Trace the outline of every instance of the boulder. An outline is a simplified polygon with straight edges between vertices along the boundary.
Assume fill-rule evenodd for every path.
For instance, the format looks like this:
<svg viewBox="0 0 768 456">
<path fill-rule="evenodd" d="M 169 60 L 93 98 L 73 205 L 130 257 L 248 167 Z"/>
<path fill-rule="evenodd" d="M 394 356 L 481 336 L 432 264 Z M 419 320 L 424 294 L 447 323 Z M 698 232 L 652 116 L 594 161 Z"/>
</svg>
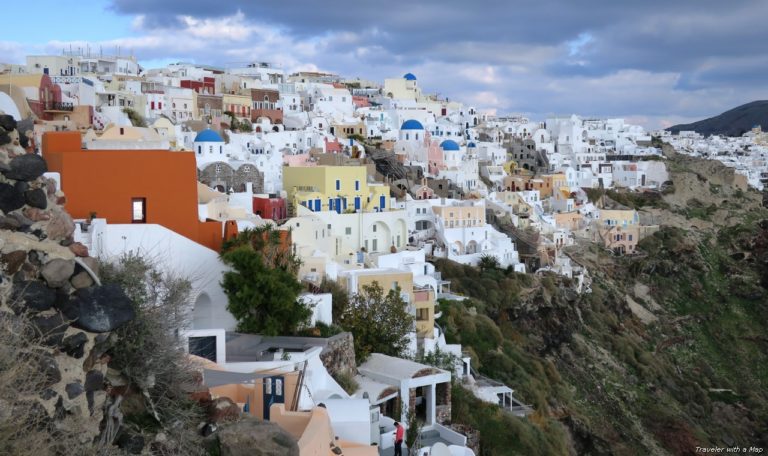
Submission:
<svg viewBox="0 0 768 456">
<path fill-rule="evenodd" d="M 22 250 L 17 250 L 6 254 L 0 255 L 0 260 L 5 266 L 5 271 L 8 275 L 12 275 L 16 273 L 20 269 L 24 262 L 27 258 L 27 253 Z"/>
<path fill-rule="evenodd" d="M 48 224 L 47 229 L 48 238 L 54 240 L 62 240 L 70 238 L 73 234 L 75 229 L 74 222 L 69 214 L 59 207 L 53 207 L 51 210 L 51 218 Z"/>
<path fill-rule="evenodd" d="M 73 276 L 70 282 L 74 288 L 78 289 L 87 288 L 93 285 L 94 281 L 88 273 L 84 271 L 81 271 Z"/>
<path fill-rule="evenodd" d="M 33 310 L 34 311 L 44 311 L 49 309 L 54 306 L 56 299 L 56 294 L 55 290 L 48 287 L 40 281 L 25 281 L 14 283 L 11 298 L 11 306 L 14 310 L 19 311 Z"/>
<path fill-rule="evenodd" d="M 86 376 L 84 387 L 85 387 L 85 391 L 90 392 L 98 391 L 104 389 L 104 374 L 100 371 L 95 369 L 88 372 Z"/>
<path fill-rule="evenodd" d="M 255 419 L 246 419 L 225 426 L 215 433 L 206 438 L 207 447 L 222 456 L 299 456 L 299 451 L 297 440 L 290 434 L 274 423 Z"/>
<path fill-rule="evenodd" d="M 63 351 L 67 354 L 77 359 L 81 358 L 84 354 L 85 343 L 89 340 L 86 334 L 82 332 L 78 333 L 64 338 L 60 345 Z"/>
<path fill-rule="evenodd" d="M 87 331 L 101 333 L 111 331 L 133 319 L 136 315 L 132 302 L 118 285 L 114 284 L 105 285 L 77 290 L 68 300 L 57 304 L 65 316 L 73 321 L 72 325 L 76 327 Z"/>
<path fill-rule="evenodd" d="M 71 244 L 67 247 L 78 257 L 87 257 L 89 256 L 89 252 L 87 247 L 83 244 L 79 242 L 76 242 Z"/>
<path fill-rule="evenodd" d="M 43 175 L 47 170 L 47 166 L 45 160 L 37 154 L 25 154 L 16 157 L 11 160 L 9 164 L 9 170 L 4 173 L 7 178 L 22 181 L 32 181 Z"/>
<path fill-rule="evenodd" d="M 83 393 L 84 389 L 82 385 L 78 382 L 73 382 L 75 383 L 70 383 L 65 386 L 65 390 L 69 399 L 74 399 Z"/>
<path fill-rule="evenodd" d="M 0 183 L 0 210 L 7 214 L 22 207 L 25 203 L 24 193 L 18 191 L 18 190 L 15 186 L 5 183 Z"/>
<path fill-rule="evenodd" d="M 51 219 L 51 214 L 38 208 L 32 207 L 27 207 L 23 209 L 22 213 L 25 217 L 34 222 L 47 221 Z"/>
<path fill-rule="evenodd" d="M 241 415 L 240 407 L 233 401 L 229 398 L 225 397 L 221 397 L 213 400 L 208 407 L 207 413 L 209 421 L 213 423 L 220 423 L 228 421 L 235 421 L 239 419 Z"/>
<path fill-rule="evenodd" d="M 38 189 L 29 190 L 24 193 L 25 199 L 27 205 L 36 208 L 43 209 L 47 208 L 48 201 L 46 193 L 43 189 L 38 188 Z"/>
<path fill-rule="evenodd" d="M 126 431 L 122 431 L 116 441 L 117 446 L 130 454 L 141 454 L 146 443 L 144 437 L 140 434 Z"/>
<path fill-rule="evenodd" d="M 69 278 L 73 275 L 75 267 L 74 261 L 61 259 L 53 259 L 42 267 L 41 274 L 50 287 L 57 288 L 64 286 L 68 282 Z"/>
<path fill-rule="evenodd" d="M 4 216 L 0 216 L 0 229 L 7 230 L 18 230 L 22 225 L 19 220 L 13 217 Z"/>
<path fill-rule="evenodd" d="M 39 336 L 44 338 L 43 343 L 50 346 L 57 346 L 61 344 L 68 325 L 58 312 L 51 315 L 42 315 L 34 317 L 31 320 L 32 325 L 36 328 Z"/>
<path fill-rule="evenodd" d="M 39 371 L 44 375 L 43 384 L 39 386 L 42 388 L 47 388 L 61 381 L 62 376 L 54 357 L 46 353 L 39 357 L 38 361 Z"/>
</svg>

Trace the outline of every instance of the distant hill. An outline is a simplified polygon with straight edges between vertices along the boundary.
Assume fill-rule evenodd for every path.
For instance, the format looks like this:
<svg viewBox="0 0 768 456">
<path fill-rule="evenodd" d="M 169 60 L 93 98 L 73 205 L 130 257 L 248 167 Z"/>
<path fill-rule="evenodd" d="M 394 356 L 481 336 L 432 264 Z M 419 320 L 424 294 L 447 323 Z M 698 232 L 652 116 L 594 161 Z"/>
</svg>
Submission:
<svg viewBox="0 0 768 456">
<path fill-rule="evenodd" d="M 717 116 L 688 124 L 679 124 L 666 129 L 674 133 L 681 131 L 695 131 L 705 136 L 713 135 L 740 136 L 744 133 L 752 129 L 755 125 L 761 125 L 764 130 L 768 130 L 768 100 L 761 100 L 748 103 L 725 112 Z"/>
</svg>

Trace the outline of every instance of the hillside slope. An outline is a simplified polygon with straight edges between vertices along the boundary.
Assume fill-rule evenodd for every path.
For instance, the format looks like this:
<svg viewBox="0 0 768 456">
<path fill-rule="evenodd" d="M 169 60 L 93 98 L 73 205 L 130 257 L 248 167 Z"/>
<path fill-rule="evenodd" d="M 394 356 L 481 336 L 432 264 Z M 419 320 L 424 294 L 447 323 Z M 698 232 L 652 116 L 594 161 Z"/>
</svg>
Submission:
<svg viewBox="0 0 768 456">
<path fill-rule="evenodd" d="M 757 125 L 761 125 L 764 129 L 768 129 L 768 100 L 761 100 L 745 104 L 725 112 L 719 115 L 689 124 L 679 124 L 666 129 L 676 134 L 680 131 L 695 131 L 705 136 L 713 135 L 740 136 Z"/>
<path fill-rule="evenodd" d="M 595 245 L 583 244 L 571 248 L 570 256 L 590 269 L 594 279 L 592 294 L 575 295 L 566 279 L 549 275 L 531 277 L 500 270 L 479 270 L 442 261 L 436 263 L 453 288 L 473 298 L 463 303 L 442 303 L 443 316 L 440 321 L 449 340 L 464 343 L 479 370 L 512 386 L 523 401 L 533 404 L 538 411 L 526 421 L 492 412 L 466 395 L 454 394 L 454 421 L 480 428 L 482 454 L 663 455 L 695 455 L 697 446 L 768 446 L 768 338 L 764 327 L 768 317 L 768 211 L 762 207 L 762 196 L 755 191 L 743 192 L 730 185 L 727 169 L 718 163 L 679 155 L 667 145 L 664 149 L 674 186 L 659 200 L 637 201 L 641 214 L 662 223 L 662 231 L 640 243 L 645 254 L 634 257 L 615 257 Z"/>
</svg>

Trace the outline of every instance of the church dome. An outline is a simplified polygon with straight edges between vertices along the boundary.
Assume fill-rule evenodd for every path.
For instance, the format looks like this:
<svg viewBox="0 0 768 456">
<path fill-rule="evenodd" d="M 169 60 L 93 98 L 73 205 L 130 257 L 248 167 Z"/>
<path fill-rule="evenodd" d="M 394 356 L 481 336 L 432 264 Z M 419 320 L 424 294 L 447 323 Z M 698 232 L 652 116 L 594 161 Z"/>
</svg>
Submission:
<svg viewBox="0 0 768 456">
<path fill-rule="evenodd" d="M 404 75 L 403 78 L 409 81 L 416 81 L 417 79 L 415 75 L 409 72 Z"/>
<path fill-rule="evenodd" d="M 206 129 L 199 132 L 195 137 L 194 142 L 224 142 L 223 138 L 216 132 L 211 129 Z"/>
<path fill-rule="evenodd" d="M 401 126 L 401 130 L 423 130 L 424 128 L 422 124 L 418 121 L 414 119 L 412 119 L 405 121 Z"/>
<path fill-rule="evenodd" d="M 440 146 L 443 150 L 450 151 L 459 151 L 460 147 L 455 141 L 448 139 L 449 140 L 444 140 L 440 145 Z"/>
</svg>

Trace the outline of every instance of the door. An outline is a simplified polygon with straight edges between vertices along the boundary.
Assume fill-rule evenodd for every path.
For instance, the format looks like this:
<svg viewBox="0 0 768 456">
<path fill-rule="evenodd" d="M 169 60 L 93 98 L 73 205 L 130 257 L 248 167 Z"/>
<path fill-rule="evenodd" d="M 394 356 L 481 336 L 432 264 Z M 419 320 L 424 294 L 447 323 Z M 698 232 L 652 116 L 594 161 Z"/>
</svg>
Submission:
<svg viewBox="0 0 768 456">
<path fill-rule="evenodd" d="M 379 206 L 381 211 L 384 211 L 386 202 L 386 197 L 383 195 L 381 195 L 380 198 L 380 202 Z"/>
<path fill-rule="evenodd" d="M 361 198 L 359 197 L 355 197 L 354 202 L 354 207 L 355 211 L 359 211 L 361 208 Z"/>
<path fill-rule="evenodd" d="M 273 404 L 285 404 L 284 380 L 283 376 L 264 377 L 263 384 L 263 416 L 264 420 L 269 420 L 270 416 L 270 406 Z"/>
<path fill-rule="evenodd" d="M 316 212 L 320 212 L 322 209 L 322 203 L 321 199 L 317 198 L 319 199 L 315 199 L 315 207 L 314 211 Z"/>
</svg>

